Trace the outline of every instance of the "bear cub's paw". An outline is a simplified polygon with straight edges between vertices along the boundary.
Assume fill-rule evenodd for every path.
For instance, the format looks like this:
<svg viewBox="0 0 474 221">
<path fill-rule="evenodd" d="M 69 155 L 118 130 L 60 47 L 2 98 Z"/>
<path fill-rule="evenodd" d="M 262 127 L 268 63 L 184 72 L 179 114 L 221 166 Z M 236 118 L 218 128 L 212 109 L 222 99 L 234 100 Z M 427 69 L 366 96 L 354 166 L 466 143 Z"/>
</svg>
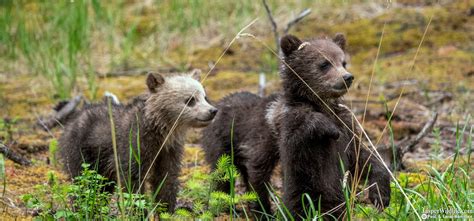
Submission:
<svg viewBox="0 0 474 221">
<path fill-rule="evenodd" d="M 377 191 L 371 191 L 369 194 L 369 198 L 370 200 L 377 209 L 381 212 L 387 207 L 389 206 L 390 201 L 390 197 L 388 196 L 383 196 L 379 195 Z"/>
<path fill-rule="evenodd" d="M 341 132 L 340 128 L 333 122 L 329 119 L 325 117 L 321 117 L 317 115 L 315 116 L 317 117 L 313 117 L 313 124 L 312 122 L 314 132 L 313 136 L 324 139 L 326 138 L 334 140 L 338 140 L 340 136 Z"/>
</svg>

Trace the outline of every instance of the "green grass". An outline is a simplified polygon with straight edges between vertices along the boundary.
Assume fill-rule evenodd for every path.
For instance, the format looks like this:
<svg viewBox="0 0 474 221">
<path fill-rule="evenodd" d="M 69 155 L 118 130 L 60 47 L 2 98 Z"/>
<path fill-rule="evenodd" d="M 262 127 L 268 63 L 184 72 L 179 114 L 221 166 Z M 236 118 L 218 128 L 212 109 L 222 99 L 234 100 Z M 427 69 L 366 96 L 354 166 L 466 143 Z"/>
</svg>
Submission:
<svg viewBox="0 0 474 221">
<path fill-rule="evenodd" d="M 209 40 L 218 37 L 222 39 L 228 38 L 241 27 L 257 17 L 262 17 L 262 24 L 266 24 L 265 15 L 260 1 L 222 1 L 216 0 L 206 1 L 190 0 L 156 1 L 149 5 L 142 2 L 130 2 L 122 0 L 110 2 L 96 0 L 50 1 L 2 0 L 0 4 L 0 59 L 6 63 L 5 72 L 36 74 L 48 80 L 52 89 L 51 97 L 65 99 L 78 92 L 86 92 L 91 98 L 95 98 L 99 86 L 96 79 L 97 73 L 104 74 L 118 70 L 127 70 L 145 67 L 170 67 L 180 70 L 187 69 L 194 58 L 193 51 L 201 47 L 207 47 Z M 311 0 L 288 2 L 279 0 L 269 2 L 276 16 L 292 18 L 299 11 L 314 4 Z M 276 60 L 264 54 L 260 58 L 270 70 L 275 70 Z M 342 2 L 318 1 L 316 10 L 334 5 L 346 5 Z"/>
</svg>

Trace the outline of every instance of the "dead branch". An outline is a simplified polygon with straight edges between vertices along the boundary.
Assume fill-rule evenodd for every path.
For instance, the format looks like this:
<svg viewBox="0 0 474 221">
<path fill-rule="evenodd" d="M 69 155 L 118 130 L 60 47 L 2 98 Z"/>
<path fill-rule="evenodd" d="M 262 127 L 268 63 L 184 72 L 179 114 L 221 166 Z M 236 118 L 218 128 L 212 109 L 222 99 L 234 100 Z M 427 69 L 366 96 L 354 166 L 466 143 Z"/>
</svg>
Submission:
<svg viewBox="0 0 474 221">
<path fill-rule="evenodd" d="M 270 9 L 268 5 L 266 0 L 262 0 L 262 2 L 267 13 L 269 19 L 272 26 L 272 30 L 274 34 L 276 48 L 279 52 L 279 55 L 281 55 L 280 43 L 280 39 L 277 27 L 277 25 L 273 17 Z"/>
<path fill-rule="evenodd" d="M 152 70 L 150 67 L 150 69 L 146 69 L 147 68 L 143 69 L 125 70 L 112 71 L 104 74 L 98 74 L 99 78 L 113 77 L 126 76 L 133 76 L 144 75 L 148 73 L 148 72 Z"/>
<path fill-rule="evenodd" d="M 420 83 L 418 80 L 414 79 L 408 79 L 410 80 L 405 80 L 394 82 L 390 82 L 385 84 L 384 87 L 388 89 L 398 88 L 407 86 L 416 85 Z"/>
<path fill-rule="evenodd" d="M 309 9 L 304 9 L 300 14 L 289 22 L 288 23 L 284 31 L 285 36 L 287 33 L 288 35 L 289 30 L 296 24 L 301 21 L 304 17 L 308 16 L 311 12 L 311 9 L 307 8 Z"/>
<path fill-rule="evenodd" d="M 364 100 L 356 99 L 348 100 L 347 103 L 367 103 L 365 102 L 372 104 L 384 104 L 396 99 L 400 98 L 400 94 L 389 94 L 383 99 L 385 100 Z M 402 97 L 413 95 L 419 93 L 418 91 L 409 91 L 402 94 Z"/>
<path fill-rule="evenodd" d="M 432 101 L 425 105 L 429 107 L 432 106 L 436 105 L 440 103 L 444 103 L 443 102 L 452 100 L 453 96 L 452 94 L 448 92 L 443 92 L 441 96 L 436 99 Z"/>
<path fill-rule="evenodd" d="M 282 53 L 280 45 L 280 35 L 278 31 L 278 27 L 273 16 L 269 7 L 266 0 L 262 0 L 262 2 L 266 11 L 267 15 L 272 27 L 272 31 L 274 35 L 276 48 L 278 51 L 281 57 Z M 304 18 L 311 13 L 311 9 L 305 9 L 301 12 L 300 12 L 298 16 L 288 22 L 285 29 L 283 33 L 286 35 L 292 27 L 302 20 Z"/>
<path fill-rule="evenodd" d="M 400 151 L 401 155 L 401 158 L 407 152 L 413 152 L 415 148 L 415 146 L 419 143 L 422 138 L 426 136 L 429 132 L 431 132 L 436 121 L 438 116 L 438 112 L 434 112 L 430 118 L 425 124 L 421 131 L 417 134 L 415 138 L 408 141 L 405 145 L 406 146 L 402 146 Z"/>
<path fill-rule="evenodd" d="M 163 67 L 161 68 L 141 68 L 137 69 L 121 70 L 117 70 L 108 72 L 104 74 L 99 73 L 96 75 L 100 78 L 120 77 L 123 76 L 136 76 L 145 75 L 151 71 L 156 71 L 162 73 L 166 73 L 177 72 L 181 70 L 176 67 L 172 67 L 168 68 Z"/>
<path fill-rule="evenodd" d="M 56 111 L 52 115 L 52 116 L 47 119 L 39 119 L 37 123 L 43 129 L 47 131 L 53 128 L 66 120 L 76 109 L 76 108 L 80 103 L 82 99 L 82 95 L 78 95 L 69 101 Z"/>
<path fill-rule="evenodd" d="M 31 161 L 16 153 L 10 150 L 10 148 L 9 148 L 2 143 L 0 141 L 0 153 L 1 153 L 7 158 L 18 164 L 25 166 L 29 166 L 32 164 Z"/>
<path fill-rule="evenodd" d="M 379 152 L 383 157 L 384 161 L 391 164 L 393 169 L 396 170 L 404 169 L 405 167 L 402 160 L 404 156 L 407 152 L 413 152 L 417 144 L 427 135 L 431 132 L 433 127 L 437 120 L 438 114 L 437 112 L 434 112 L 427 122 L 425 123 L 423 127 L 420 131 L 415 137 L 409 138 L 405 138 L 395 144 L 395 154 L 391 147 L 386 145 L 381 145 L 377 147 Z"/>
</svg>

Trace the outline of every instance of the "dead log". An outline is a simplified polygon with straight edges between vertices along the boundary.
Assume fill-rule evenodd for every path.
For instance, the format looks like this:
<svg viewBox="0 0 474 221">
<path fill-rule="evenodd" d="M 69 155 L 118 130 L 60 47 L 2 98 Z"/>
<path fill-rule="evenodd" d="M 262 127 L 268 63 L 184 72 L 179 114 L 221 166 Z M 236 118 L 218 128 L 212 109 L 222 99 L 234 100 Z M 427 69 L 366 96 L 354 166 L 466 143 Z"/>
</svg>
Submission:
<svg viewBox="0 0 474 221">
<path fill-rule="evenodd" d="M 49 118 L 45 119 L 38 119 L 37 123 L 43 130 L 48 131 L 58 125 L 65 121 L 66 119 L 74 113 L 77 107 L 80 103 L 82 100 L 82 95 L 78 95 L 66 103 L 60 103 L 61 107 L 57 108 L 55 109 L 57 109 Z"/>
<path fill-rule="evenodd" d="M 0 141 L 0 153 L 2 153 L 6 158 L 11 160 L 16 163 L 25 166 L 29 166 L 33 163 L 31 161 L 16 153 L 11 150 L 6 146 L 2 143 Z"/>
</svg>

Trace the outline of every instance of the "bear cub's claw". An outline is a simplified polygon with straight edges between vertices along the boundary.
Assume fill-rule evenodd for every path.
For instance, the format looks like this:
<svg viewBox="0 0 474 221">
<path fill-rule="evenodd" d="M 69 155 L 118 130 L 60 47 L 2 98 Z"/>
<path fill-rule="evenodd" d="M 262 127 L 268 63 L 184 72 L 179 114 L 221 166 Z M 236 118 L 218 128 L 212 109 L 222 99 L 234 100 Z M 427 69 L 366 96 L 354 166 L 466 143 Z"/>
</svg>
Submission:
<svg viewBox="0 0 474 221">
<path fill-rule="evenodd" d="M 390 201 L 390 197 L 380 196 L 377 194 L 370 194 L 370 200 L 380 213 L 381 212 L 385 209 L 385 208 L 389 206 Z"/>
</svg>

